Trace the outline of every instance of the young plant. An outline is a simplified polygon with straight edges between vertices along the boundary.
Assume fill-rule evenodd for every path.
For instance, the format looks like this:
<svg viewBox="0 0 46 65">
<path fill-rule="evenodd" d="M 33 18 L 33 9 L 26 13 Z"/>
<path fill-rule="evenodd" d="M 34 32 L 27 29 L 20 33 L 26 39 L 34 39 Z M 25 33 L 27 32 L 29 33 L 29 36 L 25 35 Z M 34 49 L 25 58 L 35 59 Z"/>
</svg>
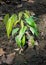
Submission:
<svg viewBox="0 0 46 65">
<path fill-rule="evenodd" d="M 31 42 L 34 47 L 34 39 L 33 38 L 31 39 L 31 33 L 36 36 L 38 36 L 38 29 L 37 29 L 37 26 L 33 18 L 33 16 L 30 15 L 30 12 L 26 10 L 22 12 L 20 12 L 18 14 L 14 14 L 9 18 L 9 14 L 7 14 L 4 16 L 4 23 L 5 23 L 5 27 L 6 27 L 7 35 L 9 39 L 11 33 L 12 33 L 12 38 L 14 36 L 15 37 L 15 40 L 17 44 L 19 47 L 23 47 L 25 44 L 26 43 L 26 39 L 28 39 L 28 42 L 29 40 L 33 40 Z M 31 31 L 31 33 L 29 33 Z M 26 32 L 28 32 L 28 34 Z M 28 34 L 30 34 L 30 36 Z"/>
</svg>

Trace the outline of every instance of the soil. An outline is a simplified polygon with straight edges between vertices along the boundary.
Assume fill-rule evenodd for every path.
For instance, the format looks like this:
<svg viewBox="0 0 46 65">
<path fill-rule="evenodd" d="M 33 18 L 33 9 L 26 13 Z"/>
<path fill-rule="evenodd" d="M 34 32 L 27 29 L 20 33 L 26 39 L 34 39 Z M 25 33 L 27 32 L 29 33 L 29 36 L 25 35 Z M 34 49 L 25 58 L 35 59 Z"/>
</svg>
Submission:
<svg viewBox="0 0 46 65">
<path fill-rule="evenodd" d="M 12 14 L 22 10 L 27 9 L 31 11 L 32 12 L 34 12 L 36 17 L 38 17 L 37 23 L 36 21 L 39 31 L 39 37 L 38 38 L 34 38 L 37 40 L 38 44 L 38 46 L 36 46 L 33 48 L 29 48 L 29 47 L 21 54 L 20 54 L 13 49 L 16 49 L 17 48 L 16 44 L 12 38 L 12 37 L 9 39 L 7 38 L 6 33 L 5 27 L 2 21 L 2 19 L 0 19 L 0 48 L 4 49 L 2 50 L 6 52 L 6 56 L 7 55 L 11 54 L 15 52 L 14 59 L 13 57 L 12 63 L 10 62 L 9 64 L 7 63 L 8 61 L 6 63 L 6 59 L 5 62 L 1 62 L 0 60 L 1 64 L 1 65 L 46 65 L 46 2 L 45 1 L 43 2 L 37 2 L 35 1 L 34 3 L 30 2 L 22 2 L 22 4 L 17 5 L 16 3 L 12 4 L 14 3 L 5 3 L 5 2 L 0 4 L 0 18 L 4 18 L 2 17 L 7 13 L 8 13 Z M 11 61 L 12 57 L 12 55 L 10 58 Z M 24 5 L 24 3 L 25 3 L 25 4 Z M 22 5 L 23 5 L 23 6 L 22 7 Z M 3 61 L 4 61 L 4 60 L 3 59 Z"/>
</svg>

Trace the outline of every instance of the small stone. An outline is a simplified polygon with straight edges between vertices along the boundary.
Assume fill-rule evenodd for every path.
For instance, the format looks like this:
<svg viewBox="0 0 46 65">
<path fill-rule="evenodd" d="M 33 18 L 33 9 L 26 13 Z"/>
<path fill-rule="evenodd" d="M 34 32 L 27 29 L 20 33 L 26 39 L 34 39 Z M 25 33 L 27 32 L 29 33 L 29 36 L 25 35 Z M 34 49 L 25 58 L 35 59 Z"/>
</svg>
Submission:
<svg viewBox="0 0 46 65">
<path fill-rule="evenodd" d="M 2 19 L 4 18 L 0 17 L 0 21 L 4 20 Z"/>
<path fill-rule="evenodd" d="M 36 41 L 35 40 L 35 45 L 38 46 L 38 42 Z"/>
</svg>

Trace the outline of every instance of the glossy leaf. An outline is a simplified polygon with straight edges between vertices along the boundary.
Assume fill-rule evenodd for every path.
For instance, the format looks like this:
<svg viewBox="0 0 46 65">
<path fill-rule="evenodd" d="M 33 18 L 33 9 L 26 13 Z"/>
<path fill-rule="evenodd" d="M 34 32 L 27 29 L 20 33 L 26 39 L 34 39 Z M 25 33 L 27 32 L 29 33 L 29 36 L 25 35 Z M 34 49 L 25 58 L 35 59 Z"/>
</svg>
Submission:
<svg viewBox="0 0 46 65">
<path fill-rule="evenodd" d="M 19 35 L 20 37 L 19 38 L 21 39 L 27 29 L 27 27 L 25 25 L 24 27 L 20 29 Z"/>
<path fill-rule="evenodd" d="M 15 38 L 16 42 L 19 47 L 21 46 L 21 40 L 27 28 L 25 25 L 24 27 L 20 29 L 19 35 L 16 37 Z M 24 46 L 24 43 L 23 44 Z"/>
<path fill-rule="evenodd" d="M 31 26 L 36 28 L 37 27 L 35 22 L 32 16 L 30 16 L 30 18 L 25 19 L 27 23 Z"/>
<path fill-rule="evenodd" d="M 14 26 L 16 26 L 19 21 L 20 23 L 21 18 L 23 14 L 23 12 L 19 12 L 18 17 L 19 18 L 15 21 Z"/>
<path fill-rule="evenodd" d="M 30 12 L 26 10 L 25 9 L 25 13 L 30 17 Z"/>
<path fill-rule="evenodd" d="M 23 12 L 19 12 L 18 16 L 19 20 L 22 18 Z"/>
<path fill-rule="evenodd" d="M 26 41 L 25 38 L 25 34 L 22 39 L 21 45 L 24 46 Z"/>
<path fill-rule="evenodd" d="M 14 26 L 16 26 L 19 21 L 20 20 L 16 20 L 14 23 Z"/>
<path fill-rule="evenodd" d="M 28 13 L 24 13 L 24 17 L 25 19 L 30 17 L 26 14 Z"/>
<path fill-rule="evenodd" d="M 21 47 L 21 39 L 19 37 L 19 35 L 15 37 L 16 44 L 20 47 Z"/>
<path fill-rule="evenodd" d="M 21 28 L 25 27 L 24 26 L 24 23 L 22 19 L 21 21 Z"/>
<path fill-rule="evenodd" d="M 14 22 L 17 20 L 17 15 L 13 14 L 9 19 L 6 26 L 7 33 L 8 39 L 11 33 Z"/>
<path fill-rule="evenodd" d="M 12 30 L 12 36 L 13 36 L 18 32 L 19 28 L 16 28 Z"/>
<path fill-rule="evenodd" d="M 36 28 L 30 27 L 30 29 L 33 34 L 34 35 L 38 36 L 38 30 Z"/>
<path fill-rule="evenodd" d="M 4 17 L 3 21 L 6 26 L 7 23 L 9 18 L 9 14 L 6 14 Z"/>
</svg>

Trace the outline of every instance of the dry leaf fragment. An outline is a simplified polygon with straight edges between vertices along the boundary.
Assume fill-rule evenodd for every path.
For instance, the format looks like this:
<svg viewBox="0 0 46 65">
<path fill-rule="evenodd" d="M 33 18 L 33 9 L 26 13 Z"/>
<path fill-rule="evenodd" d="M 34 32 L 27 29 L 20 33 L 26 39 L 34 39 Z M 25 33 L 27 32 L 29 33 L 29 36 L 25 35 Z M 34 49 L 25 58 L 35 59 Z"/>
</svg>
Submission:
<svg viewBox="0 0 46 65">
<path fill-rule="evenodd" d="M 11 64 L 15 56 L 15 53 L 15 52 L 8 55 L 7 56 L 6 62 L 7 64 Z"/>
<path fill-rule="evenodd" d="M 5 55 L 3 55 L 1 61 L 2 59 L 3 64 L 4 63 L 6 62 L 6 58 Z"/>
<path fill-rule="evenodd" d="M 13 50 L 18 51 L 19 51 L 20 48 L 17 48 Z"/>
<path fill-rule="evenodd" d="M 0 48 L 0 56 L 4 55 L 6 52 L 2 50 L 4 49 Z"/>
<path fill-rule="evenodd" d="M 36 1 L 32 0 L 27 1 L 30 3 L 34 3 Z"/>
</svg>

